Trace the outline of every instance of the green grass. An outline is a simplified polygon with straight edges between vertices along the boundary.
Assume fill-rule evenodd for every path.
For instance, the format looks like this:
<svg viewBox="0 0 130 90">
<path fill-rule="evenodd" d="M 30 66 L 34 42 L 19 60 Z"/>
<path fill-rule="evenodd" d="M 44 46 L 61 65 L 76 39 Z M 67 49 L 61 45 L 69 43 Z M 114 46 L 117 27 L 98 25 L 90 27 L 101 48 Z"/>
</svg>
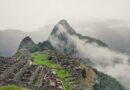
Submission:
<svg viewBox="0 0 130 90">
<path fill-rule="evenodd" d="M 6 86 L 2 86 L 1 85 L 0 90 L 27 90 L 27 89 L 13 85 L 8 85 Z"/>
<path fill-rule="evenodd" d="M 63 79 L 65 79 L 65 77 L 70 76 L 70 73 L 65 69 L 55 69 L 57 76 Z"/>
<path fill-rule="evenodd" d="M 66 90 L 71 90 L 74 88 L 70 85 L 68 85 L 70 84 L 65 81 L 66 77 L 67 77 L 72 75 L 68 72 L 68 70 L 63 68 L 58 64 L 57 63 L 50 60 L 48 60 L 49 54 L 44 54 L 36 53 L 34 54 L 33 55 L 34 64 L 39 65 L 44 65 L 48 66 L 48 67 L 53 69 L 58 77 L 62 80 L 62 84 L 63 83 Z"/>
<path fill-rule="evenodd" d="M 66 82 L 64 82 L 65 89 L 68 90 L 73 90 L 72 86 L 70 85 Z"/>
<path fill-rule="evenodd" d="M 34 60 L 34 64 L 39 65 L 45 65 L 49 67 L 50 68 L 60 68 L 60 66 L 54 62 L 49 60 L 48 59 L 48 54 L 39 54 L 37 53 L 33 55 Z"/>
</svg>

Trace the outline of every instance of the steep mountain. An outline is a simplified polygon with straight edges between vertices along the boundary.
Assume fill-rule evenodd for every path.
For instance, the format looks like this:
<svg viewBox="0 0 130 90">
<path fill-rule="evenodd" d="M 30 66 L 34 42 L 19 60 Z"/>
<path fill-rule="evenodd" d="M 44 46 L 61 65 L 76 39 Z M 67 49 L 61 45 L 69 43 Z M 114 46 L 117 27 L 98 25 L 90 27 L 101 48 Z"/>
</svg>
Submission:
<svg viewBox="0 0 130 90">
<path fill-rule="evenodd" d="M 22 49 L 26 49 L 31 52 L 34 52 L 38 50 L 38 49 L 37 45 L 32 41 L 32 39 L 28 36 L 24 38 L 21 42 L 19 46 L 18 50 Z"/>
<path fill-rule="evenodd" d="M 35 46 L 35 50 L 32 51 L 39 50 L 45 50 L 47 49 L 54 50 L 54 49 L 59 51 L 61 53 L 65 53 L 70 55 L 74 57 L 79 57 L 83 59 L 85 59 L 86 63 L 93 64 L 89 59 L 89 57 L 85 58 L 87 57 L 83 58 L 81 54 L 83 53 L 78 49 L 81 49 L 82 46 L 86 46 L 88 44 L 93 44 L 99 47 L 109 48 L 108 47 L 104 42 L 103 42 L 99 40 L 88 36 L 84 36 L 78 33 L 69 25 L 67 21 L 63 19 L 64 20 L 59 21 L 54 27 L 49 37 L 48 36 L 48 40 L 38 43 L 37 45 L 35 44 L 36 48 Z M 20 43 L 27 43 L 29 42 L 26 42 L 26 39 L 24 42 L 24 39 L 23 42 Z M 30 47 L 29 46 L 28 44 L 26 45 L 24 46 L 26 46 Z M 35 43 L 30 43 L 33 45 Z M 32 41 L 31 39 L 30 41 Z"/>
<path fill-rule="evenodd" d="M 64 38 L 65 39 L 66 37 L 64 35 L 62 35 L 62 30 L 65 30 L 65 31 L 63 31 L 63 33 L 68 33 L 69 35 L 74 35 L 74 36 L 77 36 L 79 39 L 84 40 L 86 41 L 86 43 L 95 43 L 98 44 L 99 46 L 104 46 L 104 47 L 107 47 L 106 43 L 103 42 L 97 39 L 88 36 L 84 36 L 76 32 L 68 23 L 67 21 L 63 19 L 63 20 L 59 21 L 58 24 L 53 28 L 53 31 L 51 32 L 51 36 L 53 36 L 57 34 L 57 32 L 60 32 L 61 35 L 61 37 L 58 38 L 62 40 Z M 61 29 L 63 29 L 61 30 Z M 60 30 L 60 31 L 59 30 Z"/>
<path fill-rule="evenodd" d="M 113 20 L 111 22 L 108 20 L 104 21 L 100 21 L 92 22 L 93 21 L 78 22 L 77 25 L 73 24 L 74 29 L 75 27 L 76 32 L 80 32 L 82 35 L 86 36 L 90 36 L 98 39 L 102 41 L 105 41 L 108 46 L 109 44 L 109 47 L 116 50 L 116 51 L 125 52 L 130 52 L 130 47 L 129 49 L 130 44 L 130 40 L 127 38 L 130 38 L 130 30 L 129 23 L 124 23 L 123 21 L 119 21 Z M 33 39 L 35 43 L 42 42 L 44 40 L 46 40 L 50 33 L 53 27 L 53 25 L 50 25 L 42 27 L 35 31 L 31 32 L 25 32 L 17 30 L 11 29 L 0 31 L 0 56 L 10 56 L 14 54 L 16 52 L 20 42 L 25 36 L 29 36 Z M 120 43 L 121 42 L 123 43 Z M 9 45 L 11 46 L 8 46 Z"/>
<path fill-rule="evenodd" d="M 33 39 L 35 43 L 42 42 L 42 41 L 47 39 L 48 36 L 51 31 L 51 26 L 45 26 L 40 28 L 36 31 L 30 32 L 25 32 L 18 30 L 13 29 L 9 29 L 1 31 L 0 32 L 0 56 L 11 56 L 15 54 L 17 50 L 17 48 L 18 48 L 21 41 L 24 37 L 29 36 Z"/>
<path fill-rule="evenodd" d="M 75 45 L 75 41 L 77 43 L 79 42 L 75 40 L 79 40 L 84 41 L 81 43 L 86 43 L 86 44 L 88 43 L 95 44 L 102 47 L 107 47 L 107 45 L 103 42 L 97 39 L 87 36 L 83 36 L 80 34 L 76 32 L 75 31 L 68 23 L 66 20 L 62 20 L 58 22 L 59 23 L 55 25 L 52 32 L 51 33 L 51 34 L 48 39 L 52 45 L 54 47 L 61 52 L 64 52 L 69 54 L 74 55 L 78 53 L 76 48 L 78 47 Z"/>
<path fill-rule="evenodd" d="M 50 36 L 49 36 L 48 40 L 51 44 L 58 52 L 67 54 L 73 57 L 81 58 L 85 63 L 97 69 L 97 70 L 102 72 L 115 78 L 119 81 L 120 81 L 124 86 L 126 82 L 127 87 L 129 82 L 130 84 L 130 80 L 127 81 L 123 79 L 126 76 L 122 75 L 122 71 L 119 70 L 119 68 L 122 68 L 122 70 L 126 70 L 125 73 L 126 73 L 130 72 L 129 68 L 130 66 L 128 64 L 129 56 L 119 52 L 117 52 L 111 49 L 103 42 L 97 39 L 95 39 L 91 37 L 86 36 L 82 36 L 81 34 L 76 33 L 76 31 L 68 24 L 66 20 L 62 20 L 58 22 L 53 29 Z M 129 78 L 129 76 L 127 76 L 128 80 Z M 104 81 L 107 82 L 108 80 Z M 115 74 L 112 73 L 115 72 Z M 105 90 L 110 90 L 108 89 L 107 89 Z M 127 65 L 128 67 L 125 66 Z"/>
</svg>

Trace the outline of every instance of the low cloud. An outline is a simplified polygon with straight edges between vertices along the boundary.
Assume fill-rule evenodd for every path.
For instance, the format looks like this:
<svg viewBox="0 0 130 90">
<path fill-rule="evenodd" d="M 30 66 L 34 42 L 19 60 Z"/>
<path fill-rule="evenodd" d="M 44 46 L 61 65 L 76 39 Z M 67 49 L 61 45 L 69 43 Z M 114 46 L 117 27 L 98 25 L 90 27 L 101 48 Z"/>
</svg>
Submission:
<svg viewBox="0 0 130 90">
<path fill-rule="evenodd" d="M 88 58 L 93 64 L 92 66 L 99 70 L 99 71 L 104 72 L 104 73 L 109 75 L 115 78 L 119 81 L 125 86 L 128 88 L 130 83 L 130 72 L 129 57 L 128 55 L 114 51 L 108 48 L 99 46 L 95 43 L 86 43 L 78 38 L 79 37 L 74 36 L 70 36 L 71 38 L 71 39 L 76 46 L 77 52 L 78 50 L 79 57 L 83 58 L 84 59 Z"/>
</svg>

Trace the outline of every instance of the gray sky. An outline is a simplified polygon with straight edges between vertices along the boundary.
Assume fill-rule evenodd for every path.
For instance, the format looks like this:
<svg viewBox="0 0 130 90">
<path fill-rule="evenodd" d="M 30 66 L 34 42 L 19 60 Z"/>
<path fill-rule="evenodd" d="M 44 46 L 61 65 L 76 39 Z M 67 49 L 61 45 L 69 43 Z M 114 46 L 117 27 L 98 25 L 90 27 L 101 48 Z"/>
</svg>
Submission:
<svg viewBox="0 0 130 90">
<path fill-rule="evenodd" d="M 67 22 L 73 23 L 80 22 L 88 20 L 97 20 L 102 19 L 100 20 L 109 19 L 118 19 L 130 21 L 130 0 L 0 0 L 0 30 L 5 29 L 11 28 L 16 29 L 20 29 L 24 31 L 31 31 L 36 30 L 36 29 L 45 25 L 52 24 L 56 24 L 59 20 L 64 18 L 65 19 L 69 21 Z"/>
</svg>

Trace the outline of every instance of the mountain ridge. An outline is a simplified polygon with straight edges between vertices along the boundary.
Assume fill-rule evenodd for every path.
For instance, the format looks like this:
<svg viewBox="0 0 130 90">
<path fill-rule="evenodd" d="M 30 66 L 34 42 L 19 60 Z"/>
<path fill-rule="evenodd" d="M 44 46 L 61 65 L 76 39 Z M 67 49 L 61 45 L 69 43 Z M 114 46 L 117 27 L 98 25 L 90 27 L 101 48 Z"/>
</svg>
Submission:
<svg viewBox="0 0 130 90">
<path fill-rule="evenodd" d="M 97 38 L 102 41 L 106 41 L 104 42 L 111 48 L 117 51 L 125 53 L 126 52 L 130 53 L 129 45 L 130 47 L 130 41 L 128 39 L 130 35 L 129 36 L 130 28 L 126 24 L 121 21 L 118 21 L 114 20 L 110 22 L 108 21 L 110 20 L 107 20 L 103 21 L 95 21 L 97 22 L 92 21 L 80 22 L 75 25 L 76 24 L 72 23 L 74 28 L 76 28 L 76 32 L 80 32 L 83 36 L 90 36 L 96 38 Z M 29 36 L 33 39 L 35 43 L 42 42 L 42 41 L 47 39 L 47 38 L 51 32 L 53 25 L 49 25 L 49 26 L 42 27 L 37 30 L 36 30 L 32 32 L 25 32 L 21 31 L 24 33 L 19 34 L 20 29 L 14 29 L 18 31 L 15 31 L 17 32 L 12 31 L 13 29 L 8 29 L 10 31 L 11 30 L 11 32 L 14 32 L 13 34 L 9 33 L 6 31 L 7 29 L 3 30 L 0 30 L 0 56 L 12 56 L 16 51 L 20 42 L 24 37 Z M 122 26 L 122 27 L 120 26 L 121 24 Z M 10 47 L 8 46 L 9 44 L 10 46 Z M 119 42 L 121 41 L 122 43 Z"/>
<path fill-rule="evenodd" d="M 95 43 L 99 45 L 99 46 L 108 47 L 105 43 L 97 39 L 89 37 L 90 36 L 83 36 L 75 31 L 69 24 L 66 20 L 63 19 L 59 21 L 54 27 L 50 35 L 47 40 L 44 41 L 39 43 L 36 45 L 38 48 L 37 50 L 50 49 L 52 49 L 56 46 L 52 45 L 55 43 L 53 42 L 51 42 L 51 38 L 52 40 L 58 42 L 56 41 L 58 39 L 65 44 L 66 42 L 66 45 L 69 41 L 70 43 L 68 35 L 76 36 L 78 38 L 82 40 L 85 40 L 85 43 Z M 75 47 L 76 49 L 75 45 L 71 44 L 71 45 L 65 48 L 64 47 L 63 45 L 59 45 L 62 46 L 63 50 L 61 51 L 64 52 L 65 50 L 65 54 L 67 51 L 67 53 L 72 55 L 75 54 L 76 50 Z M 20 42 L 23 43 L 25 42 Z M 53 40 L 54 38 L 55 40 Z M 58 44 L 57 46 L 59 46 Z M 27 47 L 29 47 L 28 45 Z"/>
<path fill-rule="evenodd" d="M 77 48 L 75 44 L 76 43 L 72 43 L 73 41 L 75 42 L 75 40 L 80 40 L 87 44 L 88 43 L 92 43 L 92 44 L 94 43 L 98 45 L 100 48 L 100 46 L 103 47 L 108 47 L 108 45 L 101 41 L 97 39 L 89 37 L 90 36 L 83 36 L 75 31 L 69 24 L 66 20 L 62 20 L 58 22 L 54 27 L 48 39 L 48 40 L 52 45 L 54 47 L 58 50 L 63 53 L 67 53 L 66 52 L 71 55 L 74 56 L 72 55 L 77 54 L 77 52 L 76 48 Z"/>
<path fill-rule="evenodd" d="M 93 38 L 88 36 L 84 36 L 79 33 L 76 32 L 69 24 L 65 19 L 63 19 L 59 21 L 54 27 L 51 33 L 51 35 L 55 34 L 58 30 L 61 30 L 57 28 L 60 28 L 58 26 L 59 24 L 63 26 L 67 32 L 71 35 L 75 35 L 79 37 L 81 39 L 88 39 L 88 42 L 91 43 L 95 42 L 96 43 L 102 46 L 107 47 L 108 45 L 100 40 L 98 39 Z"/>
</svg>

